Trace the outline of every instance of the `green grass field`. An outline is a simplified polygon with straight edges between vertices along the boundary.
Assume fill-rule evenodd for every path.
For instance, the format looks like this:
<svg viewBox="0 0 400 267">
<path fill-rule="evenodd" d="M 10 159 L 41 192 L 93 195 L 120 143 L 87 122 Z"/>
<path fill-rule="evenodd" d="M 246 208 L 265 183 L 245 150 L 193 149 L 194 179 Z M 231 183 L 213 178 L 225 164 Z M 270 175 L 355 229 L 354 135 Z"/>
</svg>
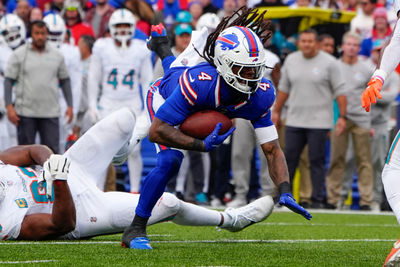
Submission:
<svg viewBox="0 0 400 267">
<path fill-rule="evenodd" d="M 395 241 L 400 237 L 400 228 L 394 216 L 377 215 L 313 213 L 313 218 L 310 222 L 295 213 L 275 211 L 268 219 L 261 223 L 253 225 L 237 233 L 231 233 L 224 230 L 220 231 L 213 227 L 197 227 L 179 226 L 169 222 L 148 227 L 148 233 L 153 245 L 153 251 L 138 251 L 120 248 L 120 235 L 103 236 L 81 241 L 29 242 L 0 242 L 0 265 L 6 264 L 44 266 L 381 266 Z"/>
</svg>

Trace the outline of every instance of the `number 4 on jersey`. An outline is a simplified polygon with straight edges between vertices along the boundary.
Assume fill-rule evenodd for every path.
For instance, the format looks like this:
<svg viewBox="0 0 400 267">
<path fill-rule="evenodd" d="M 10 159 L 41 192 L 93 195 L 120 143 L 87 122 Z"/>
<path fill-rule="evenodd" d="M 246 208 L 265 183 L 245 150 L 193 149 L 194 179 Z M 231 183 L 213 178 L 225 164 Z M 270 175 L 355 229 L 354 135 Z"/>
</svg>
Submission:
<svg viewBox="0 0 400 267">
<path fill-rule="evenodd" d="M 206 73 L 205 72 L 201 72 L 199 76 L 198 74 L 198 79 L 203 81 L 206 80 L 212 80 L 212 77 Z"/>
</svg>

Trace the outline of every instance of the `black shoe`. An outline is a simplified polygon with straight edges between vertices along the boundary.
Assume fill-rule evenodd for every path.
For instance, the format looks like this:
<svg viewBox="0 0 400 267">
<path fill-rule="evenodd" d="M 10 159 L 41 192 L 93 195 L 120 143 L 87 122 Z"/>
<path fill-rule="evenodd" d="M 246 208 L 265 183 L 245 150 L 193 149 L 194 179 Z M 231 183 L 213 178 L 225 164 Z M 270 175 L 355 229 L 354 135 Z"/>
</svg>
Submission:
<svg viewBox="0 0 400 267">
<path fill-rule="evenodd" d="M 332 204 L 328 203 L 325 204 L 325 209 L 336 209 L 336 206 Z"/>
<path fill-rule="evenodd" d="M 132 224 L 125 229 L 122 236 L 122 242 L 121 244 L 123 247 L 130 248 L 130 244 L 132 240 L 138 237 L 147 237 L 146 231 L 146 227 L 148 219 L 149 218 L 143 218 L 137 215 L 135 215 L 134 220 L 133 218 Z"/>
<path fill-rule="evenodd" d="M 371 209 L 369 205 L 361 205 L 360 208 L 360 210 L 367 211 L 371 211 Z"/>
<path fill-rule="evenodd" d="M 303 207 L 305 209 L 311 208 L 310 207 L 310 203 L 306 202 L 299 202 L 299 205 Z"/>
</svg>

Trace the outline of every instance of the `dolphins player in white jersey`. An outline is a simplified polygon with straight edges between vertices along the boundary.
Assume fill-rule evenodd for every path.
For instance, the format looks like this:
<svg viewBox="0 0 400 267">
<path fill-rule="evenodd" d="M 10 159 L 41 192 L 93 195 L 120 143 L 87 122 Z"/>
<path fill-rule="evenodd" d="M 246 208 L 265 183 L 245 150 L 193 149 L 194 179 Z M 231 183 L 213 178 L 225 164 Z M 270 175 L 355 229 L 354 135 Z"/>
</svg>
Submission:
<svg viewBox="0 0 400 267">
<path fill-rule="evenodd" d="M 64 155 L 55 155 L 45 146 L 39 145 L 17 146 L 0 153 L 0 240 L 39 240 L 60 238 L 77 239 L 106 234 L 121 232 L 131 223 L 140 195 L 121 192 L 102 192 L 96 186 L 97 180 L 106 171 L 108 165 L 119 148 L 126 144 L 132 133 L 134 125 L 134 115 L 126 108 L 122 108 L 103 119 L 86 132 Z M 252 224 L 264 220 L 273 210 L 273 199 L 269 196 L 263 197 L 239 209 L 230 209 L 223 212 L 208 209 L 178 200 L 175 196 L 169 193 L 164 193 L 154 208 L 148 224 L 171 220 L 175 223 L 182 225 L 203 226 L 219 226 L 224 229 L 234 232 L 239 231 Z M 31 165 L 42 165 L 42 168 L 35 166 Z"/>
<path fill-rule="evenodd" d="M 135 121 L 138 121 L 140 115 L 143 111 L 143 100 L 141 88 L 146 91 L 152 80 L 152 67 L 150 51 L 147 49 L 145 41 L 133 38 L 136 24 L 136 19 L 132 13 L 126 9 L 117 9 L 111 16 L 109 22 L 109 27 L 111 38 L 101 38 L 96 41 L 93 47 L 93 52 L 89 69 L 88 82 L 89 110 L 96 119 L 102 118 L 114 111 L 123 107 L 127 107 L 135 114 Z M 142 169 L 142 161 L 140 151 L 140 144 L 132 150 L 128 157 L 128 164 L 130 179 L 131 192 L 139 192 Z M 141 117 L 146 120 L 145 113 Z"/>
<path fill-rule="evenodd" d="M 8 60 L 13 50 L 17 48 L 24 43 L 26 34 L 25 24 L 17 15 L 13 14 L 6 14 L 1 18 L 0 23 L 0 94 L 0 151 L 15 145 L 17 144 L 16 128 L 7 118 L 6 114 L 6 110 L 4 100 L 4 75 Z"/>
<path fill-rule="evenodd" d="M 60 15 L 53 13 L 45 16 L 43 20 L 46 24 L 48 28 L 48 41 L 53 45 L 58 48 L 63 55 L 68 72 L 70 76 L 73 99 L 73 113 L 75 118 L 78 113 L 81 96 L 82 80 L 82 73 L 79 48 L 65 41 L 66 32 L 67 30 L 64 21 Z M 74 119 L 71 123 L 67 123 L 64 118 L 60 118 L 61 123 L 60 132 L 60 151 L 64 151 L 67 137 L 72 131 L 73 124 L 76 120 Z M 67 107 L 65 100 L 60 91 L 59 93 L 59 99 L 61 111 L 61 114 L 64 114 Z"/>
<path fill-rule="evenodd" d="M 393 72 L 400 62 L 400 0 L 395 0 L 394 7 L 398 17 L 393 33 L 387 45 L 384 49 L 381 55 L 381 60 L 376 69 L 368 84 L 368 86 L 364 91 L 361 99 L 362 107 L 368 112 L 370 109 L 372 103 L 376 103 L 376 98 L 382 98 L 380 92 L 385 80 L 390 73 Z M 399 223 L 400 223 L 400 148 L 399 144 L 400 134 L 399 130 L 389 150 L 385 166 L 382 172 L 382 181 L 387 199 Z M 400 266 L 400 238 L 395 244 L 385 261 L 384 266 Z"/>
</svg>

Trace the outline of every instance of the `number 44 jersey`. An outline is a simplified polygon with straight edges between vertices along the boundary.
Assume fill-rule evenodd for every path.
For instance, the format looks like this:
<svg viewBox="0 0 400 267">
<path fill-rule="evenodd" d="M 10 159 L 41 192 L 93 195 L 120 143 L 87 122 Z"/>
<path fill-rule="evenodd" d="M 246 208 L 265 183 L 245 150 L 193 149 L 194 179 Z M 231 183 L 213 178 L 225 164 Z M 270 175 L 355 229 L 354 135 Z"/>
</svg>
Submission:
<svg viewBox="0 0 400 267">
<path fill-rule="evenodd" d="M 139 99 L 141 102 L 140 85 L 146 91 L 152 79 L 152 73 L 151 52 L 148 50 L 144 41 L 137 39 L 132 39 L 129 46 L 125 48 L 119 47 L 115 44 L 115 40 L 111 38 L 101 38 L 95 42 L 91 59 L 91 63 L 89 71 L 88 90 L 95 93 L 96 100 L 101 87 L 100 105 L 103 98 L 116 101 L 122 101 L 132 99 Z"/>
<path fill-rule="evenodd" d="M 38 183 L 38 178 L 39 172 L 32 168 L 18 167 L 10 165 L 4 164 L 0 160 L 0 180 L 5 186 L 5 188 L 0 190 L 5 190 L 6 192 L 4 200 L 0 202 L 0 240 L 15 239 L 18 237 L 22 221 L 25 216 L 34 213 L 51 213 L 53 200 L 47 198 L 46 186 L 43 188 L 39 188 Z"/>
</svg>

